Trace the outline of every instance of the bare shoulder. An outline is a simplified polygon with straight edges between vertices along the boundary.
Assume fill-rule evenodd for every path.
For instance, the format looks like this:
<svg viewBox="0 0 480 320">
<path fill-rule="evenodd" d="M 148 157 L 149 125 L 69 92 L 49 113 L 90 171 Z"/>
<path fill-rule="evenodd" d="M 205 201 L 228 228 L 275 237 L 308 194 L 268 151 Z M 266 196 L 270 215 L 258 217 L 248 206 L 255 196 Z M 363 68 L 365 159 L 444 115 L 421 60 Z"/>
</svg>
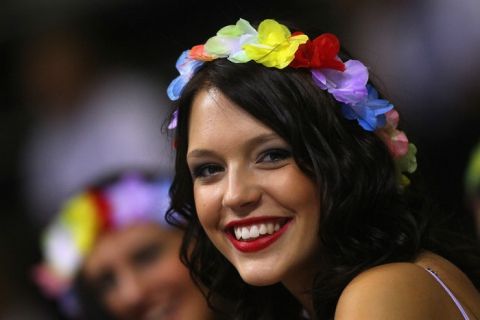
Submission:
<svg viewBox="0 0 480 320">
<path fill-rule="evenodd" d="M 459 312 L 446 293 L 440 289 L 432 276 L 423 268 L 413 263 L 392 263 L 375 267 L 360 274 L 349 283 L 342 293 L 336 308 L 335 319 L 339 320 L 384 319 L 394 320 L 399 319 L 459 319 Z"/>
</svg>

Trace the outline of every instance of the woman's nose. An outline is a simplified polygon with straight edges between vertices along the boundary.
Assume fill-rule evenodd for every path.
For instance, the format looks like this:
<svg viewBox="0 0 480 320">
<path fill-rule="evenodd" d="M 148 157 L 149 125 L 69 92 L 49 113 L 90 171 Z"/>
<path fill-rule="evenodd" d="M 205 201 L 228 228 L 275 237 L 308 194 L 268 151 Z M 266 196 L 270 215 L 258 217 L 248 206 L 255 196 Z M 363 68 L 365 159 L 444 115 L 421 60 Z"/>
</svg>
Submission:
<svg viewBox="0 0 480 320">
<path fill-rule="evenodd" d="M 227 184 L 223 195 L 222 204 L 225 207 L 235 211 L 243 211 L 253 207 L 257 204 L 261 198 L 261 189 L 257 182 L 255 174 L 247 170 L 231 169 L 227 174 Z"/>
<path fill-rule="evenodd" d="M 145 285 L 140 277 L 139 277 L 134 274 L 129 274 L 124 277 L 120 286 L 119 299 L 119 303 L 123 304 L 124 307 L 130 309 L 130 310 L 138 308 L 143 302 L 145 298 Z"/>
</svg>

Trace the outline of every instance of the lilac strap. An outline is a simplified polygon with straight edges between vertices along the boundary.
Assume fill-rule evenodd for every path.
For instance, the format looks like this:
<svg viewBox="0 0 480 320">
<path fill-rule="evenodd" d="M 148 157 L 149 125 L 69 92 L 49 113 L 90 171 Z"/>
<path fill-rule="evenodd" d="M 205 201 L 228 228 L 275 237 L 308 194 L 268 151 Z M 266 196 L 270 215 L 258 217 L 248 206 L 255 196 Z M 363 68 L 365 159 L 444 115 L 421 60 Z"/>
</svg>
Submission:
<svg viewBox="0 0 480 320">
<path fill-rule="evenodd" d="M 466 320 L 470 320 L 463 307 L 451 291 L 440 278 L 436 273 L 436 272 L 431 269 L 427 267 L 427 268 L 424 269 L 429 272 L 434 278 L 444 289 L 453 301 L 461 313 L 464 319 Z"/>
</svg>

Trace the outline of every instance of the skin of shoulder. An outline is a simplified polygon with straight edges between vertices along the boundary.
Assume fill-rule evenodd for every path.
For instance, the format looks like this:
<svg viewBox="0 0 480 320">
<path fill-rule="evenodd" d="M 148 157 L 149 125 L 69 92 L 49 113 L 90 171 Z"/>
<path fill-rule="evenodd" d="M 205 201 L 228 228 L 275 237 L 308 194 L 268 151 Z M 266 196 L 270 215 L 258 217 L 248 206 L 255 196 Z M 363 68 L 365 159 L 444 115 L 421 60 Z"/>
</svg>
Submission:
<svg viewBox="0 0 480 320">
<path fill-rule="evenodd" d="M 375 267 L 361 273 L 350 282 L 341 294 L 336 309 L 335 320 L 372 320 L 429 319 L 459 319 L 460 314 L 448 296 L 427 271 L 412 263 L 392 263 Z"/>
</svg>

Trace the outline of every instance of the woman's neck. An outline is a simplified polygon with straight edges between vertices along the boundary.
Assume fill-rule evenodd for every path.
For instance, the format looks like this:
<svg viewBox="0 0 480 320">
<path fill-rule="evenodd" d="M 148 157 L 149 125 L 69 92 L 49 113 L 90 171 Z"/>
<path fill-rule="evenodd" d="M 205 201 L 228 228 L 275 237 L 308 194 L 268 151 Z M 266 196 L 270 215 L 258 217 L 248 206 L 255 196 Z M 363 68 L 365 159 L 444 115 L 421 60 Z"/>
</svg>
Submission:
<svg viewBox="0 0 480 320">
<path fill-rule="evenodd" d="M 290 292 L 301 304 L 308 314 L 310 320 L 316 319 L 314 308 L 312 292 L 314 278 L 319 271 L 319 263 L 313 263 L 307 267 L 303 267 L 300 272 L 293 274 L 282 281 L 283 284 Z"/>
</svg>

